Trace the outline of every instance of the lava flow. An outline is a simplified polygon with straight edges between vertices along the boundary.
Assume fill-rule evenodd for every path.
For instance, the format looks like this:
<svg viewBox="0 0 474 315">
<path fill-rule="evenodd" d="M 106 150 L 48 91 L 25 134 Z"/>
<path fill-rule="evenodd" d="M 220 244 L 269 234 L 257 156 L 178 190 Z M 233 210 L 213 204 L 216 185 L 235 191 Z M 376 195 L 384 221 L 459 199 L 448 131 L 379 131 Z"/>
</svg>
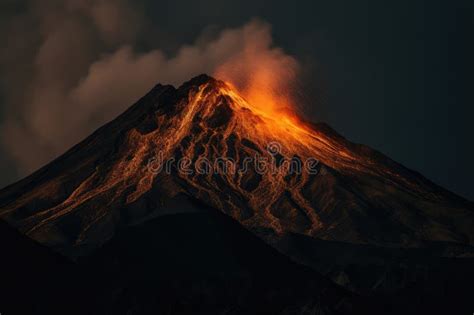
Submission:
<svg viewBox="0 0 474 315">
<path fill-rule="evenodd" d="M 219 89 L 221 93 L 229 96 L 236 104 L 249 109 L 256 114 L 272 122 L 276 128 L 283 128 L 288 132 L 302 132 L 309 133 L 310 129 L 303 123 L 296 112 L 294 104 L 289 97 L 278 96 L 269 91 L 265 92 L 259 92 L 252 88 L 237 93 L 237 89 L 231 82 L 225 82 L 227 86 Z"/>
</svg>

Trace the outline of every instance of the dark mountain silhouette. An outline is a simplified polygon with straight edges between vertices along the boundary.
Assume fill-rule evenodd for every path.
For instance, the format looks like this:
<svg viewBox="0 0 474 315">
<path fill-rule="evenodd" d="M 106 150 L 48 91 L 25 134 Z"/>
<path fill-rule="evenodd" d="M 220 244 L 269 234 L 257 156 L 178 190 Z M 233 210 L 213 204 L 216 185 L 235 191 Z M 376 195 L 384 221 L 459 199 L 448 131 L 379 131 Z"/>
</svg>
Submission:
<svg viewBox="0 0 474 315">
<path fill-rule="evenodd" d="M 212 211 L 201 204 L 199 212 L 189 212 L 156 218 L 126 231 L 92 254 L 73 262 L 35 243 L 4 224 L 0 228 L 2 239 L 2 253 L 5 258 L 0 262 L 3 271 L 8 271 L 2 278 L 2 286 L 0 290 L 0 306 L 3 312 L 11 314 L 145 314 L 154 313 L 163 314 L 285 314 L 304 313 L 347 314 L 366 311 L 367 307 L 361 298 L 335 285 L 309 268 L 298 265 L 266 244 L 218 211 Z M 187 207 L 195 207 L 189 201 Z"/>
<path fill-rule="evenodd" d="M 87 273 L 66 258 L 58 254 L 22 235 L 5 223 L 0 221 L 0 245 L 1 251 L 0 266 L 2 273 L 0 284 L 0 313 L 5 314 L 39 314 L 46 313 L 59 314 L 63 313 L 76 314 L 83 314 L 88 313 L 90 309 L 95 309 L 100 305 L 96 299 L 94 289 L 86 279 Z M 88 301 L 83 303 L 80 301 Z"/>
</svg>

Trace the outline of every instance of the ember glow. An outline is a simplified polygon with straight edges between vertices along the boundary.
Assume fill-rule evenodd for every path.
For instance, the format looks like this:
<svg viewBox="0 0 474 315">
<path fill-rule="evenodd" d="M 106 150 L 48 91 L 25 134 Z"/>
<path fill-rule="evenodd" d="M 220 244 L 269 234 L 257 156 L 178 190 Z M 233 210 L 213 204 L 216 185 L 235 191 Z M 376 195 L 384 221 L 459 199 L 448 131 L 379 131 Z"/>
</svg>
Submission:
<svg viewBox="0 0 474 315">
<path fill-rule="evenodd" d="M 270 33 L 265 27 L 261 32 L 252 31 L 246 32 L 246 45 L 244 50 L 230 58 L 217 68 L 213 75 L 217 78 L 226 82 L 232 89 L 236 91 L 250 104 L 253 111 L 260 114 L 279 121 L 290 121 L 294 123 L 298 122 L 296 113 L 297 109 L 294 90 L 295 84 L 300 67 L 298 61 L 293 57 L 288 55 L 279 48 L 272 47 L 272 42 Z"/>
<path fill-rule="evenodd" d="M 252 112 L 263 118 L 274 127 L 285 132 L 296 133 L 306 133 L 310 132 L 298 115 L 296 103 L 292 95 L 292 91 L 288 83 L 284 84 L 278 82 L 278 78 L 274 77 L 270 75 L 257 73 L 253 76 L 251 76 L 244 87 L 240 87 L 231 81 L 224 82 L 230 87 L 222 90 L 222 93 L 228 95 L 243 107 L 246 107 L 252 110 Z M 267 82 L 263 81 L 268 78 Z"/>
<path fill-rule="evenodd" d="M 237 92 L 237 88 L 230 82 L 225 83 L 230 87 L 221 89 L 221 93 L 230 96 L 236 104 L 250 109 L 267 123 L 278 130 L 282 130 L 286 133 L 297 134 L 306 134 L 311 133 L 310 128 L 307 127 L 297 114 L 296 107 L 290 97 L 278 95 L 270 92 L 270 90 L 263 93 L 259 93 L 257 88 L 251 86 L 247 89 L 242 90 L 242 92 Z"/>
</svg>

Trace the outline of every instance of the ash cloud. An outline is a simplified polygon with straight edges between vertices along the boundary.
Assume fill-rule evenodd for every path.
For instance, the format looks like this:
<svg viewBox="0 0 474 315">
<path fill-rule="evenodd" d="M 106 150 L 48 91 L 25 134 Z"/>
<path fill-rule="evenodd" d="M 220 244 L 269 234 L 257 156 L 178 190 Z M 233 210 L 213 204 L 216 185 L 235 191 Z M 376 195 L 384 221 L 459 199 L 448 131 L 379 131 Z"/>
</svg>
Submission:
<svg viewBox="0 0 474 315">
<path fill-rule="evenodd" d="M 253 20 L 238 28 L 221 30 L 210 36 L 206 31 L 190 45 L 183 45 L 171 56 L 160 49 L 140 51 L 135 47 L 142 36 L 151 36 L 147 31 L 147 22 L 142 13 L 129 2 L 118 0 L 101 0 L 31 1 L 26 12 L 9 18 L 3 34 L 8 44 L 0 52 L 0 62 L 3 78 L 1 83 L 5 96 L 7 112 L 1 127 L 1 141 L 3 149 L 16 164 L 22 176 L 27 174 L 56 157 L 100 126 L 118 115 L 159 82 L 177 85 L 200 73 L 211 73 L 244 87 L 247 79 L 264 65 L 266 78 L 294 76 L 298 68 L 296 60 L 286 54 L 280 49 L 273 46 L 270 25 L 258 20 Z M 277 81 L 271 88 L 282 89 Z"/>
</svg>

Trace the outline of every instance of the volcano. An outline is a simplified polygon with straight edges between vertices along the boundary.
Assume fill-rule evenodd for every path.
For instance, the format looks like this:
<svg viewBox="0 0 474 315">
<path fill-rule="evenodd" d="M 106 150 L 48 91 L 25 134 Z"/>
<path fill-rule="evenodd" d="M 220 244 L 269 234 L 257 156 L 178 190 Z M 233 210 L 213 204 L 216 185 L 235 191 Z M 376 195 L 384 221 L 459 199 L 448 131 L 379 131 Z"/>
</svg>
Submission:
<svg viewBox="0 0 474 315">
<path fill-rule="evenodd" d="M 430 306 L 435 311 L 450 311 L 456 308 L 472 312 L 472 304 L 466 295 L 473 279 L 474 244 L 474 204 L 442 188 L 367 146 L 351 143 L 325 124 L 307 122 L 288 112 L 276 114 L 249 102 L 231 85 L 202 74 L 178 87 L 158 85 L 125 112 L 58 158 L 26 178 L 0 191 L 0 217 L 28 237 L 87 270 L 102 270 L 110 274 L 114 260 L 121 262 L 116 275 L 124 272 L 128 275 L 118 286 L 110 285 L 110 278 L 101 293 L 126 288 L 118 298 L 105 294 L 107 301 L 129 301 L 124 309 L 145 313 L 139 303 L 149 285 L 135 279 L 151 276 L 125 272 L 140 261 L 161 262 L 155 257 L 179 257 L 164 269 L 169 270 L 190 258 L 178 256 L 166 239 L 189 253 L 198 248 L 193 257 L 225 251 L 226 244 L 215 244 L 215 237 L 207 236 L 210 231 L 220 231 L 219 237 L 242 249 L 229 256 L 218 255 L 224 262 L 220 265 L 213 260 L 197 263 L 199 272 L 243 273 L 227 266 L 238 257 L 245 262 L 245 277 L 263 276 L 258 292 L 274 292 L 295 309 L 291 311 L 282 306 L 270 312 L 304 313 L 308 309 L 344 313 L 348 304 L 355 308 L 366 298 L 377 297 L 377 305 L 387 313 L 426 311 Z M 292 294 L 266 288 L 279 278 Z M 243 303 L 246 307 L 264 312 L 262 300 Z M 182 265 L 194 280 L 196 266 Z M 204 298 L 213 311 L 225 312 Z M 206 282 L 207 290 L 216 294 L 215 287 Z M 211 243 L 220 250 L 205 250 Z M 266 263 L 251 262 L 250 255 Z M 149 297 L 145 304 L 155 310 Z M 113 304 L 110 309 L 119 310 L 121 305 Z M 232 305 L 227 296 L 220 299 Z M 413 306 L 405 310 L 407 300 Z M 151 266 L 139 267 L 150 272 Z M 230 237 L 227 230 L 236 231 Z"/>
</svg>

